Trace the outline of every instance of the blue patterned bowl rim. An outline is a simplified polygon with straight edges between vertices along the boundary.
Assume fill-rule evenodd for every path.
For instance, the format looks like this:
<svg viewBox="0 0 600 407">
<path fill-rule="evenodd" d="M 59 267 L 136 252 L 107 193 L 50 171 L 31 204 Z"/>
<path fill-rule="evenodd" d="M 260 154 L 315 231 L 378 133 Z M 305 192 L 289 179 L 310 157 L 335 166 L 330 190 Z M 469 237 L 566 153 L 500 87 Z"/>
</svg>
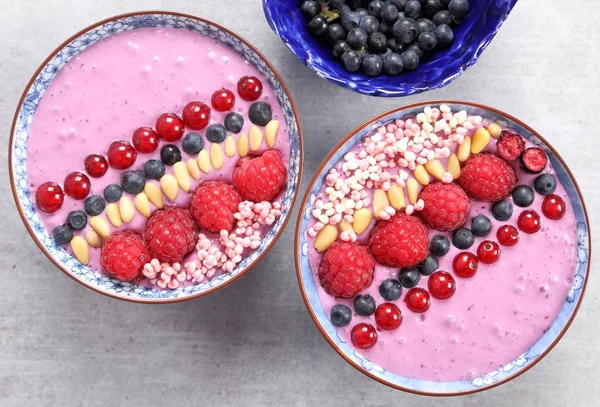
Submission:
<svg viewBox="0 0 600 407">
<path fill-rule="evenodd" d="M 376 380 L 391 387 L 413 393 L 434 396 L 454 396 L 479 392 L 505 383 L 525 372 L 541 360 L 558 342 L 566 332 L 573 320 L 580 306 L 587 283 L 590 267 L 591 245 L 588 216 L 578 184 L 564 161 L 549 143 L 533 129 L 519 120 L 499 110 L 486 106 L 469 102 L 457 101 L 424 101 L 391 110 L 369 120 L 352 131 L 333 148 L 323 161 L 310 182 L 300 208 L 297 222 L 295 238 L 295 259 L 297 276 L 301 292 L 310 315 L 322 334 L 332 347 L 348 362 L 359 371 Z M 394 374 L 375 364 L 364 357 L 349 344 L 342 340 L 331 323 L 320 302 L 315 282 L 308 261 L 308 248 L 306 233 L 310 219 L 310 203 L 322 186 L 325 175 L 343 156 L 367 134 L 388 121 L 416 114 L 426 106 L 446 104 L 455 111 L 465 109 L 471 113 L 480 115 L 512 128 L 546 151 L 560 181 L 567 191 L 577 222 L 577 262 L 574 272 L 573 285 L 564 304 L 550 329 L 528 350 L 513 361 L 508 363 L 499 369 L 471 380 L 440 382 L 412 379 Z"/>
<path fill-rule="evenodd" d="M 9 143 L 9 172 L 13 194 L 17 208 L 26 227 L 38 247 L 59 269 L 79 283 L 101 294 L 126 301 L 148 303 L 167 303 L 188 300 L 209 294 L 234 282 L 256 265 L 278 240 L 288 221 L 297 196 L 301 178 L 303 161 L 302 136 L 298 111 L 290 93 L 281 76 L 274 67 L 260 51 L 246 40 L 233 32 L 211 21 L 191 15 L 166 11 L 144 11 L 115 16 L 96 23 L 82 30 L 68 39 L 49 55 L 36 71 L 26 87 L 18 104 L 13 121 Z M 232 273 L 225 273 L 202 283 L 173 290 L 162 290 L 143 287 L 98 274 L 80 263 L 61 247 L 55 245 L 49 233 L 45 230 L 37 213 L 27 179 L 27 141 L 33 117 L 43 94 L 59 71 L 71 58 L 99 40 L 123 31 L 132 30 L 144 27 L 169 27 L 194 31 L 224 43 L 245 58 L 267 78 L 276 95 L 289 130 L 290 146 L 289 172 L 282 202 L 282 215 L 264 237 L 260 246 L 238 265 Z"/>
</svg>

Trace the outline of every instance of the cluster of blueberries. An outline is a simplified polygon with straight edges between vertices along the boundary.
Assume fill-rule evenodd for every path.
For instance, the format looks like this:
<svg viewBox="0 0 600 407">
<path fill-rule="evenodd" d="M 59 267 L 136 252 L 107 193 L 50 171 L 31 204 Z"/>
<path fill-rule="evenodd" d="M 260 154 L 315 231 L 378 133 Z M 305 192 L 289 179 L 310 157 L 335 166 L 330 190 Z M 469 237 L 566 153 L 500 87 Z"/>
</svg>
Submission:
<svg viewBox="0 0 600 407">
<path fill-rule="evenodd" d="M 417 69 L 421 60 L 427 53 L 439 48 L 449 47 L 455 38 L 451 26 L 464 20 L 469 11 L 469 0 L 305 0 L 301 6 L 302 13 L 309 20 L 307 28 L 310 33 L 327 41 L 332 48 L 333 56 L 341 61 L 345 70 L 352 73 L 361 70 L 364 74 L 373 77 L 383 74 L 396 76 L 405 70 L 409 71 Z"/>
</svg>

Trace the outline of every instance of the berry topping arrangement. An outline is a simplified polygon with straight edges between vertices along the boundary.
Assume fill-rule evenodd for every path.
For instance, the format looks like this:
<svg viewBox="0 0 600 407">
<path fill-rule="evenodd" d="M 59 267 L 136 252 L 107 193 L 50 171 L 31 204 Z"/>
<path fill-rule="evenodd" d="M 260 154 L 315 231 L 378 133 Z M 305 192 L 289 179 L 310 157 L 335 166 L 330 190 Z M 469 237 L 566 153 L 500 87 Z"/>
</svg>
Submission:
<svg viewBox="0 0 600 407">
<path fill-rule="evenodd" d="M 135 123 L 130 140 L 107 140 L 105 151 L 90 151 L 82 164 L 83 171 L 70 172 L 61 183 L 49 181 L 38 186 L 35 196 L 38 209 L 49 214 L 59 211 L 65 202 L 81 201 L 52 232 L 54 242 L 59 245 L 69 245 L 70 250 L 79 261 L 117 279 L 163 289 L 175 289 L 184 285 L 198 283 L 221 273 L 231 273 L 250 252 L 258 248 L 266 231 L 281 215 L 281 196 L 287 180 L 287 157 L 275 148 L 286 144 L 278 140 L 280 125 L 268 103 L 260 99 L 263 94 L 263 83 L 258 77 L 242 76 L 232 88 L 221 88 L 208 95 L 209 101 L 193 100 L 185 103 L 181 113 L 169 112 L 159 114 L 154 123 Z M 91 264 L 93 259 L 99 259 L 98 264 Z"/>
<path fill-rule="evenodd" d="M 459 380 L 485 373 L 519 356 L 510 352 L 527 349 L 532 340 L 542 335 L 564 299 L 558 294 L 569 290 L 571 268 L 563 266 L 573 261 L 575 242 L 573 216 L 566 203 L 566 195 L 553 171 L 545 151 L 513 130 L 465 110 L 453 111 L 446 105 L 426 107 L 417 114 L 377 125 L 325 173 L 322 189 L 312 198 L 307 214 L 311 217 L 306 232 L 309 249 L 309 261 L 322 303 L 340 337 L 365 354 L 373 362 L 404 376 L 430 380 Z M 508 310 L 488 314 L 487 298 L 503 298 Z M 439 352 L 435 361 L 419 362 L 417 355 Z M 542 301 L 552 305 L 536 305 L 538 312 L 530 314 L 527 308 Z M 530 256 L 540 263 L 534 267 L 522 256 Z M 523 322 L 536 321 L 531 330 L 523 328 Z M 493 355 L 497 349 L 502 359 L 496 362 Z M 453 363 L 454 358 L 465 358 L 465 363 Z M 541 253 L 553 250 L 549 260 Z"/>
<path fill-rule="evenodd" d="M 301 3 L 301 11 L 308 21 L 307 31 L 320 39 L 331 47 L 334 58 L 338 59 L 346 71 L 351 72 L 361 71 L 365 75 L 372 77 L 383 75 L 396 76 L 405 71 L 413 71 L 436 50 L 450 47 L 454 40 L 453 26 L 461 23 L 468 15 L 470 6 L 468 0 L 390 0 L 386 1 L 378 0 L 340 0 L 320 1 L 306 0 Z"/>
</svg>

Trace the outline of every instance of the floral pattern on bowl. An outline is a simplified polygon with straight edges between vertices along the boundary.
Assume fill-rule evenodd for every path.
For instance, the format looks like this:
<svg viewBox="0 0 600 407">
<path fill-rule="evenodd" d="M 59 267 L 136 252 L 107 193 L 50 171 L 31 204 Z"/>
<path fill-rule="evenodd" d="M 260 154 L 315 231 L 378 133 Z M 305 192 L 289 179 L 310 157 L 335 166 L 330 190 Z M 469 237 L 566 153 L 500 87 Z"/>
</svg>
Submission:
<svg viewBox="0 0 600 407">
<path fill-rule="evenodd" d="M 111 18 L 99 23 L 72 38 L 59 49 L 40 67 L 27 89 L 15 115 L 9 153 L 11 162 L 10 167 L 14 196 L 22 217 L 32 236 L 40 248 L 59 268 L 79 282 L 99 292 L 121 299 L 144 302 L 169 302 L 198 297 L 218 289 L 239 278 L 265 254 L 276 241 L 289 217 L 296 196 L 302 168 L 302 148 L 300 127 L 294 104 L 287 90 L 276 72 L 261 54 L 238 36 L 208 21 L 187 15 L 164 13 L 138 13 Z M 60 70 L 70 59 L 98 41 L 114 34 L 145 27 L 167 27 L 190 30 L 213 38 L 235 50 L 267 77 L 283 110 L 290 137 L 290 150 L 289 171 L 282 203 L 282 214 L 263 238 L 259 247 L 240 263 L 232 273 L 226 273 L 201 283 L 172 290 L 163 290 L 145 287 L 98 274 L 82 264 L 61 247 L 55 244 L 50 234 L 44 227 L 37 212 L 27 178 L 27 142 L 32 121 L 39 103 L 49 85 Z"/>
<path fill-rule="evenodd" d="M 581 302 L 589 271 L 589 256 L 590 240 L 587 213 L 577 185 L 566 165 L 557 153 L 530 128 L 523 123 L 499 111 L 483 106 L 461 102 L 434 101 L 419 103 L 388 112 L 363 124 L 346 139 L 339 143 L 325 159 L 324 164 L 316 174 L 307 189 L 307 195 L 301 206 L 296 232 L 296 265 L 299 284 L 307 307 L 319 329 L 328 341 L 342 357 L 360 371 L 381 382 L 395 388 L 419 394 L 434 395 L 457 395 L 477 392 L 506 382 L 527 370 L 541 360 L 560 339 L 567 329 L 575 315 Z M 507 126 L 546 150 L 558 177 L 568 194 L 577 222 L 577 242 L 578 256 L 573 275 L 573 281 L 571 290 L 563 305 L 557 318 L 547 332 L 525 353 L 499 369 L 471 380 L 444 382 L 437 382 L 408 378 L 390 372 L 368 360 L 350 344 L 343 341 L 321 305 L 312 271 L 309 264 L 306 232 L 311 218 L 310 207 L 322 185 L 326 174 L 355 145 L 373 129 L 373 123 L 383 123 L 421 113 L 424 106 L 446 104 L 454 111 L 466 110 L 471 114 L 479 115 Z"/>
</svg>

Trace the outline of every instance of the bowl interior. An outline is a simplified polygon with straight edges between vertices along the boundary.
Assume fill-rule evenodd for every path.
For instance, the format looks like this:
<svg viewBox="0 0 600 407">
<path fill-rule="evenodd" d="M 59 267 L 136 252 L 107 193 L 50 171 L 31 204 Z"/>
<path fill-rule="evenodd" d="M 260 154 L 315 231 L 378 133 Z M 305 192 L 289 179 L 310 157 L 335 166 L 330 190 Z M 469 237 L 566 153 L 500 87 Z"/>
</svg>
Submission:
<svg viewBox="0 0 600 407">
<path fill-rule="evenodd" d="M 383 383 L 402 390 L 431 395 L 454 395 L 479 391 L 509 380 L 535 364 L 551 349 L 562 336 L 568 327 L 578 308 L 588 275 L 590 245 L 587 214 L 577 185 L 561 157 L 532 129 L 523 123 L 500 112 L 486 107 L 459 102 L 424 102 L 391 111 L 373 119 L 360 127 L 339 143 L 326 158 L 322 167 L 312 179 L 301 207 L 296 234 L 296 262 L 299 284 L 309 311 L 318 327 L 328 341 L 340 355 L 360 371 Z M 308 246 L 305 232 L 309 226 L 311 205 L 320 189 L 329 170 L 355 145 L 367 134 L 389 121 L 415 115 L 423 111 L 423 106 L 441 104 L 448 104 L 453 111 L 466 110 L 471 114 L 479 115 L 513 129 L 546 151 L 560 180 L 568 194 L 577 222 L 577 262 L 573 272 L 573 285 L 559 315 L 550 328 L 531 348 L 515 360 L 506 364 L 502 368 L 471 380 L 444 382 L 435 382 L 408 378 L 394 374 L 364 358 L 352 345 L 345 342 L 340 338 L 321 304 L 308 260 Z"/>
<path fill-rule="evenodd" d="M 266 59 L 240 37 L 208 21 L 185 15 L 156 12 L 120 16 L 101 22 L 70 39 L 51 55 L 39 69 L 25 91 L 15 116 L 10 149 L 12 184 L 18 208 L 27 227 L 39 247 L 63 271 L 85 285 L 97 291 L 122 299 L 149 302 L 162 302 L 193 298 L 213 291 L 233 281 L 255 264 L 274 243 L 286 222 L 295 198 L 301 170 L 301 157 L 302 153 L 298 118 L 291 98 L 278 76 Z M 29 186 L 27 175 L 27 149 L 30 127 L 39 103 L 49 85 L 62 67 L 73 57 L 98 41 L 114 34 L 143 27 L 168 27 L 194 31 L 217 40 L 233 49 L 265 75 L 274 91 L 284 114 L 290 137 L 289 171 L 282 203 L 282 215 L 263 238 L 261 245 L 239 264 L 232 273 L 224 273 L 210 280 L 191 286 L 170 290 L 152 289 L 100 275 L 80 263 L 61 247 L 55 244 L 50 234 L 44 227 L 38 215 L 33 201 L 34 195 Z"/>
<path fill-rule="evenodd" d="M 455 34 L 455 40 L 451 47 L 433 54 L 413 72 L 403 72 L 400 76 L 392 77 L 384 75 L 376 78 L 368 77 L 361 73 L 350 73 L 345 71 L 339 61 L 333 58 L 330 47 L 307 32 L 306 28 L 307 22 L 300 10 L 301 0 L 288 1 L 280 0 L 263 0 L 264 10 L 270 26 L 282 39 L 293 53 L 306 65 L 322 77 L 347 88 L 364 94 L 393 97 L 404 96 L 446 86 L 477 61 L 481 53 L 490 42 L 512 9 L 517 0 L 470 0 L 470 12 L 466 21 L 453 27 Z"/>
</svg>

